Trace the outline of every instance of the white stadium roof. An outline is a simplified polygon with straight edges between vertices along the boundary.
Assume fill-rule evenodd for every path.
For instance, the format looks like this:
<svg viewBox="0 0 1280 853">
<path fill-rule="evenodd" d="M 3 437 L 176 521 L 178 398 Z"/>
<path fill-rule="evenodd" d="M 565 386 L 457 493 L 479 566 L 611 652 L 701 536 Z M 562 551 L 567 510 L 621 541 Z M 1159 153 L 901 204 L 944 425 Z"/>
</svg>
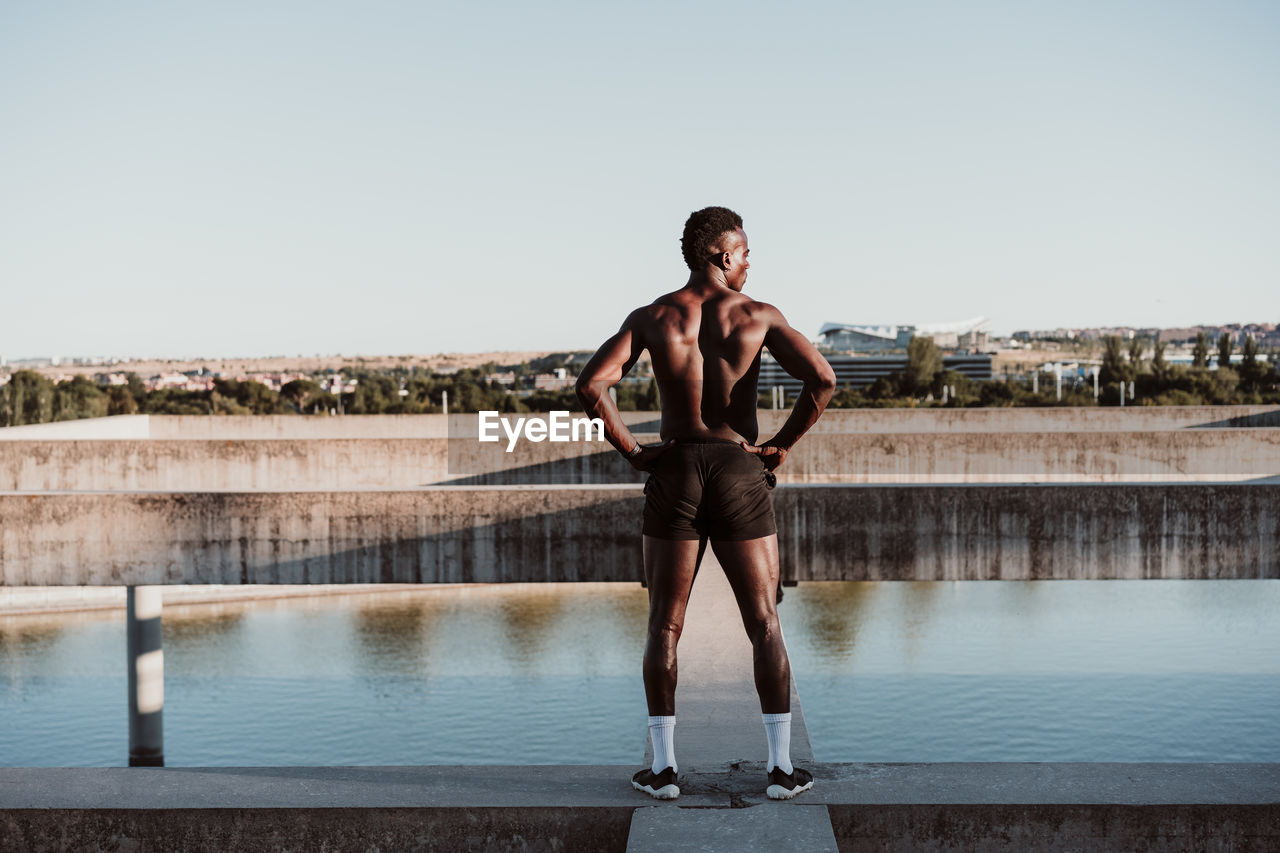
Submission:
<svg viewBox="0 0 1280 853">
<path fill-rule="evenodd" d="M 980 329 L 990 323 L 989 319 L 982 315 L 965 321 L 946 323 L 931 323 L 899 326 L 895 325 L 873 325 L 845 324 L 829 322 L 824 323 L 819 333 L 820 336 L 837 331 L 852 331 L 871 336 L 892 340 L 896 338 L 900 328 L 912 328 L 916 335 L 944 334 L 948 333 L 961 334 Z"/>
</svg>

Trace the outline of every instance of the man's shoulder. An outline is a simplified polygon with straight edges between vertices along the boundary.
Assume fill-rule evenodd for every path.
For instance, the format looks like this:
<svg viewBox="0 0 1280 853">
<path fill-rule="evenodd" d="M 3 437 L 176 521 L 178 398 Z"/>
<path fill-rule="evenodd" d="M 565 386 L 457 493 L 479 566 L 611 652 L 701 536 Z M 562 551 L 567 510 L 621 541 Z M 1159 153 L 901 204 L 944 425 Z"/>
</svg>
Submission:
<svg viewBox="0 0 1280 853">
<path fill-rule="evenodd" d="M 673 310 L 680 310 L 684 305 L 679 296 L 680 291 L 673 291 L 659 296 L 649 303 L 633 310 L 628 316 L 628 321 L 640 321 L 657 318 Z"/>
<path fill-rule="evenodd" d="M 783 320 L 782 314 L 773 304 L 745 297 L 743 301 L 737 308 L 745 313 L 754 321 L 772 326 Z"/>
</svg>

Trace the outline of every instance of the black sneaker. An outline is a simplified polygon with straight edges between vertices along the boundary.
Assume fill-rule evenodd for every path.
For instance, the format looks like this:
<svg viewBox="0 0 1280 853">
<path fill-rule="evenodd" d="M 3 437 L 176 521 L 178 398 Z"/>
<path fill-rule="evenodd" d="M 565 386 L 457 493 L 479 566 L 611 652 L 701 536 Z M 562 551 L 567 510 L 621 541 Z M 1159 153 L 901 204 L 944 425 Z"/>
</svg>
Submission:
<svg viewBox="0 0 1280 853">
<path fill-rule="evenodd" d="M 676 770 L 672 767 L 667 767 L 660 773 L 654 774 L 651 769 L 645 769 L 638 772 L 632 777 L 632 784 L 635 789 L 645 792 L 655 798 L 667 800 L 677 798 L 680 792 Z"/>
<path fill-rule="evenodd" d="M 772 799 L 791 799 L 798 794 L 811 788 L 813 783 L 813 777 L 808 771 L 798 768 L 793 768 L 792 774 L 784 774 L 777 766 L 768 772 L 768 781 L 767 796 Z"/>
</svg>

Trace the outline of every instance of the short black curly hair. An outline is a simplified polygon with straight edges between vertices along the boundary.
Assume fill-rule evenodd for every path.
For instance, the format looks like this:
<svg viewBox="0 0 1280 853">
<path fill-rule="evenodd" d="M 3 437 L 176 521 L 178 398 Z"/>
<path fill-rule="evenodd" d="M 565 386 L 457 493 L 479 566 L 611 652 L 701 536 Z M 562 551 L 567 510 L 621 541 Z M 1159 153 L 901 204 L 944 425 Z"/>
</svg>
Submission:
<svg viewBox="0 0 1280 853">
<path fill-rule="evenodd" d="M 705 264 L 713 246 L 717 244 L 721 234 L 743 227 L 743 220 L 737 213 L 727 208 L 712 206 L 693 212 L 686 221 L 681 240 L 682 254 L 690 270 L 698 270 Z"/>
</svg>

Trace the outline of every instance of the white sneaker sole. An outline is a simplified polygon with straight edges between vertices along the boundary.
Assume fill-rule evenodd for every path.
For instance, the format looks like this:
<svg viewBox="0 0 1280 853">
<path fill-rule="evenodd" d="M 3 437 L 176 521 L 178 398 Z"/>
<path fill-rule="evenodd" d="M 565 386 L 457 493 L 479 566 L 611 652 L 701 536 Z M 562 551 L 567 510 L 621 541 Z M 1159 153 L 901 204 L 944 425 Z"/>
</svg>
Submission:
<svg viewBox="0 0 1280 853">
<path fill-rule="evenodd" d="M 676 799 L 680 793 L 679 785 L 669 784 L 655 790 L 650 785 L 642 785 L 634 781 L 631 781 L 634 789 L 644 792 L 657 799 L 669 800 Z"/>
<path fill-rule="evenodd" d="M 810 789 L 813 784 L 812 780 L 802 786 L 793 789 L 789 789 L 779 785 L 769 785 L 766 792 L 769 799 L 791 799 L 800 793 Z"/>
</svg>

